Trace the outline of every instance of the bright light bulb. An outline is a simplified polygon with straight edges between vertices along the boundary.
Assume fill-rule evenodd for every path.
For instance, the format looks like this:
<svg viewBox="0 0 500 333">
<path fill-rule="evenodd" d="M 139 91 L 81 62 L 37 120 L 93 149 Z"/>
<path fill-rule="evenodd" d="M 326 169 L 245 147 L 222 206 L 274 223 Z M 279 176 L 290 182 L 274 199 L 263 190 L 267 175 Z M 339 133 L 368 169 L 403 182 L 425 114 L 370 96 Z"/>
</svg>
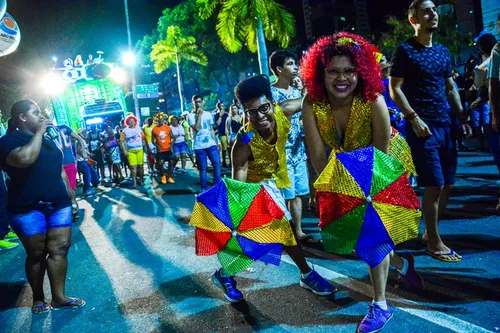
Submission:
<svg viewBox="0 0 500 333">
<path fill-rule="evenodd" d="M 127 75 L 126 71 L 120 68 L 116 67 L 114 67 L 111 71 L 110 75 L 109 76 L 112 80 L 119 84 L 122 84 L 126 82 L 128 78 Z"/>
<path fill-rule="evenodd" d="M 124 53 L 122 57 L 123 64 L 127 66 L 134 66 L 136 62 L 136 57 L 133 53 L 129 51 L 129 52 Z"/>
<path fill-rule="evenodd" d="M 48 95 L 56 95 L 61 94 L 64 90 L 66 86 L 65 82 L 64 81 L 61 77 L 54 73 L 49 73 L 43 78 L 41 82 L 41 87 L 46 91 L 44 92 Z"/>
</svg>

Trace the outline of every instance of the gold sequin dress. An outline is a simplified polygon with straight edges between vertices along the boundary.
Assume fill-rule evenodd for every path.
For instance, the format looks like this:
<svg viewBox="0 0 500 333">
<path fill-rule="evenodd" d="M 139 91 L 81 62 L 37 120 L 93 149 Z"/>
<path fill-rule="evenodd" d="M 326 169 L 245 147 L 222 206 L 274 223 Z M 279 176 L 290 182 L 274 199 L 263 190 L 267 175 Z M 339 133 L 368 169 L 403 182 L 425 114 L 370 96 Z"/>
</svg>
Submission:
<svg viewBox="0 0 500 333">
<path fill-rule="evenodd" d="M 312 109 L 315 116 L 319 132 L 322 139 L 325 144 L 332 149 L 332 153 L 347 152 L 366 147 L 371 145 L 372 139 L 371 114 L 371 104 L 363 101 L 359 98 L 354 98 L 345 132 L 343 143 L 340 142 L 337 134 L 336 125 L 331 109 L 330 105 L 326 103 L 314 103 Z M 412 158 L 410 149 L 406 141 L 398 131 L 392 128 L 389 150 L 389 155 L 402 163 L 406 170 L 411 174 L 416 175 L 415 167 Z"/>
<path fill-rule="evenodd" d="M 290 181 L 288 176 L 285 147 L 290 129 L 290 123 L 289 121 L 279 106 L 275 106 L 274 117 L 276 122 L 277 134 L 277 140 L 275 144 L 270 144 L 265 141 L 250 123 L 246 124 L 244 128 L 242 128 L 238 134 L 240 140 L 249 145 L 254 159 L 248 163 L 248 170 L 247 181 L 253 183 L 259 183 L 273 178 L 278 188 L 287 188 L 291 187 Z"/>
</svg>

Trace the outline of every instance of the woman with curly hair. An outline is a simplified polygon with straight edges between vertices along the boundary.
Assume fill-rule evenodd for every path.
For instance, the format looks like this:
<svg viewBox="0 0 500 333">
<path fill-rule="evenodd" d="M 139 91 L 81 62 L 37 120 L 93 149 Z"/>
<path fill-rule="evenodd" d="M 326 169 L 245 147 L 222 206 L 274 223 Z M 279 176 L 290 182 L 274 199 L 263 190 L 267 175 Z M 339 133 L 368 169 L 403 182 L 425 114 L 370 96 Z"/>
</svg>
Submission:
<svg viewBox="0 0 500 333">
<path fill-rule="evenodd" d="M 333 154 L 363 148 L 371 145 L 403 162 L 407 170 L 413 171 L 413 164 L 407 148 L 394 154 L 390 149 L 391 134 L 395 134 L 390 126 L 389 113 L 382 94 L 384 88 L 381 80 L 382 74 L 376 58 L 377 49 L 360 36 L 347 33 L 339 33 L 318 40 L 309 50 L 302 60 L 301 67 L 301 75 L 308 93 L 303 106 L 303 120 L 306 139 L 308 144 L 313 165 L 317 173 L 321 174 L 327 165 L 329 153 Z M 413 258 L 410 254 L 399 256 L 392 250 L 379 265 L 369 269 L 374 291 L 374 298 L 367 314 L 358 327 L 358 332 L 375 332 L 381 330 L 392 317 L 392 310 L 386 305 L 385 290 L 388 277 L 389 265 L 396 267 L 400 275 L 411 288 L 418 291 L 423 288 L 423 281 L 415 271 Z"/>
<path fill-rule="evenodd" d="M 138 125 L 138 121 L 136 117 L 132 115 L 128 115 L 125 119 L 126 126 L 121 133 L 120 141 L 124 154 L 128 161 L 133 181 L 133 188 L 137 188 L 137 179 L 139 179 L 139 186 L 143 186 L 144 168 L 144 155 L 143 144 L 146 144 L 144 135 L 141 129 Z"/>
</svg>

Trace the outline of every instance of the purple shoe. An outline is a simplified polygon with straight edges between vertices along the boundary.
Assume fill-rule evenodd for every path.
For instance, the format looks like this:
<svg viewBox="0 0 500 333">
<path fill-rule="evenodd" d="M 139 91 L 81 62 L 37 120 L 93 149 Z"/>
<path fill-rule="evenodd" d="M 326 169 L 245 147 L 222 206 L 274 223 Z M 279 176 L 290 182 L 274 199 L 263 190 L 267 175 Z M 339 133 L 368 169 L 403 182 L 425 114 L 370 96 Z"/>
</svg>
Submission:
<svg viewBox="0 0 500 333">
<path fill-rule="evenodd" d="M 409 261 L 408 262 L 409 266 L 406 275 L 404 275 L 398 270 L 400 279 L 404 280 L 406 285 L 409 290 L 416 293 L 420 293 L 423 289 L 423 280 L 421 276 L 416 272 L 414 265 L 414 258 L 411 253 L 406 252 L 399 255 Z"/>
<path fill-rule="evenodd" d="M 392 310 L 388 307 L 386 311 L 373 304 L 369 304 L 369 310 L 367 314 L 363 319 L 359 325 L 357 332 L 360 333 L 373 333 L 381 331 L 387 323 L 393 316 Z"/>
</svg>

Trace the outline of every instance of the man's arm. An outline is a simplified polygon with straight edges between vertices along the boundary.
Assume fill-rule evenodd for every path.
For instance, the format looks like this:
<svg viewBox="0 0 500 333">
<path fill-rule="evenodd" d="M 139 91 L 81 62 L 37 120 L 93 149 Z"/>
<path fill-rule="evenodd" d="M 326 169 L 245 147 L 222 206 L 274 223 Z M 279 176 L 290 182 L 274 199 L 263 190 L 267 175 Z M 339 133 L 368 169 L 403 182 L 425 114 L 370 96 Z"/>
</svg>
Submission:
<svg viewBox="0 0 500 333">
<path fill-rule="evenodd" d="M 77 141 L 78 143 L 82 148 L 82 157 L 85 159 L 89 158 L 88 157 L 85 148 L 85 143 L 82 137 L 73 131 L 71 131 L 71 135 L 70 133 L 71 138 Z"/>
<path fill-rule="evenodd" d="M 450 105 L 452 109 L 463 122 L 467 121 L 465 120 L 463 116 L 463 109 L 458 91 L 456 88 L 454 83 L 452 77 L 450 77 L 445 80 L 447 97 L 448 102 Z"/>
<path fill-rule="evenodd" d="M 447 96 L 448 102 L 460 121 L 461 123 L 463 134 L 466 138 L 470 137 L 472 134 L 472 129 L 468 123 L 467 125 L 467 118 L 463 110 L 463 109 L 458 91 L 455 86 L 452 77 L 450 77 L 445 80 Z"/>
<path fill-rule="evenodd" d="M 279 105 L 289 120 L 290 120 L 293 115 L 294 114 L 300 112 L 302 109 L 302 103 L 304 99 L 303 97 L 299 97 L 301 98 L 287 100 L 282 102 L 283 103 L 279 103 Z"/>
<path fill-rule="evenodd" d="M 500 82 L 498 78 L 489 78 L 489 96 L 492 114 L 493 115 L 492 120 L 492 125 L 494 130 L 500 133 Z"/>
<path fill-rule="evenodd" d="M 322 140 L 319 132 L 317 126 L 316 119 L 312 111 L 312 106 L 311 102 L 307 99 L 305 99 L 303 104 L 302 115 L 305 137 L 309 150 L 312 164 L 317 173 L 319 174 L 323 171 L 326 166 L 328 162 L 326 151 L 326 147 Z"/>
<path fill-rule="evenodd" d="M 232 179 L 240 181 L 245 182 L 247 181 L 248 167 L 248 162 L 251 155 L 251 151 L 248 145 L 243 143 L 237 138 L 232 150 Z"/>
<path fill-rule="evenodd" d="M 191 125 L 191 128 L 196 132 L 198 132 L 201 127 L 202 118 L 203 110 L 200 109 L 197 114 L 198 116 L 194 125 Z"/>
<path fill-rule="evenodd" d="M 428 127 L 420 118 L 417 114 L 411 107 L 405 95 L 402 90 L 402 87 L 404 82 L 404 78 L 398 77 L 390 76 L 390 80 L 389 84 L 390 92 L 391 97 L 396 105 L 411 124 L 414 131 L 417 137 L 423 138 L 432 135 Z"/>
</svg>

